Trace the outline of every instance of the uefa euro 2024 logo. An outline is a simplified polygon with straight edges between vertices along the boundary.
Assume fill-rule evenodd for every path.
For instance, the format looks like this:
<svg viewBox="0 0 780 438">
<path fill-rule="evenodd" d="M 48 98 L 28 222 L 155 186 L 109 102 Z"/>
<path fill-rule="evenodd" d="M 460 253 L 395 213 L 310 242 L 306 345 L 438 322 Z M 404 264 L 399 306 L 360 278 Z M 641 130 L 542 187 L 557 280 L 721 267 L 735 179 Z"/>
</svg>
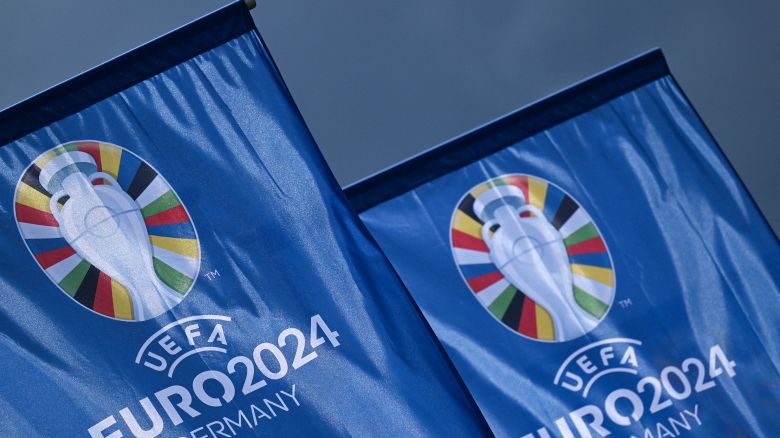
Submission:
<svg viewBox="0 0 780 438">
<path fill-rule="evenodd" d="M 196 230 L 183 204 L 165 179 L 147 163 L 132 153 L 116 145 L 94 141 L 74 141 L 54 148 L 40 155 L 25 171 L 18 182 L 15 197 L 15 216 L 19 230 L 31 254 L 50 279 L 64 292 L 83 306 L 99 314 L 121 320 L 143 321 L 156 317 L 177 305 L 192 288 L 200 267 L 200 253 Z"/>
<path fill-rule="evenodd" d="M 476 186 L 462 198 L 454 212 L 451 223 L 451 248 L 460 272 L 475 297 L 490 314 L 508 328 L 528 338 L 543 341 L 567 341 L 580 337 L 595 328 L 605 316 L 614 299 L 615 283 L 612 260 L 600 232 L 587 213 L 573 198 L 552 183 L 537 177 L 520 174 L 511 174 L 492 179 Z"/>
</svg>

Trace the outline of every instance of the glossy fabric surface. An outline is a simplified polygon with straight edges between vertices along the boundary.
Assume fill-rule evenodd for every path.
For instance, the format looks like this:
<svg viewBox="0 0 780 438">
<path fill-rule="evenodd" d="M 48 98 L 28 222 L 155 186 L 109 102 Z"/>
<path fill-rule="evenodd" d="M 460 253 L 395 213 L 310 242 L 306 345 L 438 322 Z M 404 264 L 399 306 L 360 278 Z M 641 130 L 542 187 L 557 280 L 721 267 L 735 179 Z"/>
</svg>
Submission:
<svg viewBox="0 0 780 438">
<path fill-rule="evenodd" d="M 760 212 L 677 85 L 659 63 L 650 59 L 649 64 L 616 69 L 552 98 L 549 106 L 545 101 L 469 133 L 426 154 L 347 189 L 365 223 L 402 278 L 443 344 L 497 436 L 545 436 L 536 430 L 543 427 L 553 436 L 603 436 L 592 426 L 579 430 L 568 413 L 585 405 L 596 405 L 604 418 L 603 427 L 615 436 L 676 436 L 673 426 L 683 434 L 705 437 L 776 436 L 780 431 L 780 348 L 777 341 L 780 324 L 780 246 Z M 596 225 L 611 257 L 615 287 L 614 300 L 598 326 L 583 337 L 565 342 L 540 342 L 506 328 L 481 306 L 473 291 L 488 275 L 474 278 L 453 259 L 453 246 L 457 247 L 452 215 L 466 193 L 487 180 L 512 174 L 527 174 L 553 183 L 579 203 Z M 652 392 L 648 386 L 638 393 L 645 412 L 625 426 L 615 424 L 605 412 L 607 395 L 622 387 L 637 393 L 637 380 L 696 357 L 706 365 L 716 343 L 736 365 L 733 378 L 723 374 L 714 379 L 715 386 L 676 400 L 664 392 L 661 399 L 672 402 L 654 414 L 649 412 Z M 638 365 L 636 374 L 607 373 L 593 385 L 587 397 L 553 384 L 560 365 L 573 352 L 592 343 L 617 338 L 633 339 Z M 669 423 L 685 409 L 697 409 L 701 425 L 691 419 L 690 430 Z M 595 364 L 599 370 L 615 368 L 616 358 L 604 369 L 598 348 L 583 364 Z M 633 84 L 632 75 L 651 67 L 656 77 Z M 598 90 L 603 81 L 625 89 L 616 96 Z M 617 409 L 627 415 L 633 410 L 625 398 L 618 402 Z M 527 126 L 539 127 L 536 131 L 516 136 Z M 666 373 L 673 387 L 684 387 L 673 377 Z M 568 426 L 559 429 L 554 423 L 561 418 Z M 695 384 L 690 362 L 686 376 Z"/>
<path fill-rule="evenodd" d="M 34 104 L 15 109 L 4 120 L 24 119 L 24 115 L 56 119 L 0 147 L 0 228 L 4 237 L 0 242 L 0 369 L 0 430 L 3 436 L 89 436 L 88 428 L 112 415 L 104 436 L 132 435 L 119 412 L 127 406 L 143 429 L 151 425 L 141 400 L 148 397 L 165 424 L 159 436 L 210 436 L 216 429 L 235 436 L 480 436 L 488 433 L 484 422 L 439 345 L 387 261 L 349 209 L 254 28 L 242 1 L 220 12 L 223 18 L 209 23 L 210 35 L 236 33 L 217 45 L 197 25 L 177 31 L 164 50 L 144 48 L 120 60 L 98 72 L 94 88 L 78 80 L 42 97 L 40 114 Z M 196 229 L 201 262 L 199 275 L 181 303 L 159 316 L 142 322 L 120 321 L 83 308 L 48 279 L 26 248 L 15 223 L 14 193 L 22 173 L 39 154 L 58 145 L 87 139 L 119 145 L 149 163 L 174 189 Z M 135 362 L 139 349 L 155 332 L 178 319 L 202 315 L 220 315 L 227 346 L 212 339 L 211 344 L 228 352 L 206 351 L 180 361 L 172 378 Z M 289 370 L 283 378 L 264 378 L 268 386 L 242 396 L 246 362 L 227 368 L 227 360 L 241 354 L 251 364 L 255 347 L 264 342 L 277 345 L 287 359 Z M 193 394 L 193 377 L 207 370 L 217 370 L 231 378 L 237 394 L 217 407 L 203 405 Z M 200 414 L 192 418 L 179 408 L 183 423 L 176 426 L 154 395 L 171 384 L 184 386 L 194 398 L 191 406 Z M 317 352 L 317 358 L 294 370 L 295 342 L 290 336 L 285 347 L 277 339 L 287 327 L 299 328 L 306 338 L 304 353 Z M 338 347 L 330 342 L 310 347 L 310 321 L 317 314 L 338 334 Z M 164 62 L 197 51 L 191 59 L 170 65 L 151 77 L 133 78 Z M 287 409 L 266 405 L 264 399 L 279 404 L 278 391 L 290 393 L 293 384 L 300 407 L 286 397 Z M 203 344 L 214 328 L 213 319 L 200 324 L 198 342 Z M 58 115 L 52 108 L 72 109 L 86 102 L 91 92 L 98 99 L 77 112 Z M 174 326 L 171 337 L 185 352 L 191 350 L 183 333 Z M 215 397 L 223 393 L 217 381 L 207 381 L 205 391 Z M 103 97 L 113 80 L 131 86 Z M 274 373 L 278 368 L 270 349 L 261 354 Z M 76 106 L 61 105 L 50 96 L 72 96 Z M 241 426 L 227 426 L 225 417 L 241 423 L 240 411 L 246 417 Z M 122 164 L 115 178 L 122 184 Z M 254 384 L 262 377 L 255 368 Z M 249 407 L 255 404 L 267 417 Z M 156 337 L 151 345 L 161 351 Z"/>
</svg>

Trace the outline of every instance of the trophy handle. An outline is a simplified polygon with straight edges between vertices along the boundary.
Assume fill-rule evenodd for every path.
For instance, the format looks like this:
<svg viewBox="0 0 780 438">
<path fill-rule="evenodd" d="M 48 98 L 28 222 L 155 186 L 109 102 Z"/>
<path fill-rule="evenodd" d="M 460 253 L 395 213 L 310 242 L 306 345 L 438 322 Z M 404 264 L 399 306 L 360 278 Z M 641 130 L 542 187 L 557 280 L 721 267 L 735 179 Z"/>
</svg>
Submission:
<svg viewBox="0 0 780 438">
<path fill-rule="evenodd" d="M 104 172 L 95 172 L 90 175 L 89 178 L 90 183 L 94 182 L 94 180 L 99 179 L 103 179 L 109 182 L 109 184 L 113 186 L 118 189 L 122 190 L 122 189 L 118 182 L 110 175 Z"/>
<path fill-rule="evenodd" d="M 544 219 L 545 218 L 543 213 L 541 210 L 534 206 L 529 204 L 527 204 L 522 206 L 522 207 L 518 209 L 518 215 L 524 212 L 529 212 L 533 213 L 536 217 Z"/>
<path fill-rule="evenodd" d="M 58 208 L 59 199 L 68 195 L 65 190 L 61 190 L 52 195 L 49 202 L 50 211 L 59 225 L 62 226 L 63 222 L 61 218 L 61 214 Z"/>
<path fill-rule="evenodd" d="M 489 220 L 483 224 L 481 231 L 483 240 L 486 245 L 492 254 L 493 250 L 492 240 L 490 234 L 490 228 L 499 223 L 495 220 Z"/>
</svg>

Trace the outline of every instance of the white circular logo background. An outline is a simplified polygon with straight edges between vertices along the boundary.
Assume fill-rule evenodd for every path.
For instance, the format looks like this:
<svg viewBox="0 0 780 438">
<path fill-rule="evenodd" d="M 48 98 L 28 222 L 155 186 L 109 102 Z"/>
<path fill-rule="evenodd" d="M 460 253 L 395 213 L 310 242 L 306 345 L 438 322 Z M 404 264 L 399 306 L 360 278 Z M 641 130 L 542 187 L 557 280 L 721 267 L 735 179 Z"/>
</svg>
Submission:
<svg viewBox="0 0 780 438">
<path fill-rule="evenodd" d="M 523 174 L 509 174 L 481 183 L 464 195 L 453 212 L 450 233 L 453 256 L 464 281 L 481 305 L 500 323 L 522 336 L 539 341 L 558 342 L 577 338 L 594 329 L 603 319 L 612 304 L 615 293 L 615 279 L 612 260 L 601 234 L 589 215 L 575 200 L 560 188 L 541 178 Z"/>
<path fill-rule="evenodd" d="M 142 321 L 158 316 L 181 302 L 193 286 L 200 267 L 200 249 L 196 230 L 185 207 L 167 181 L 152 167 L 138 156 L 119 146 L 104 142 L 84 140 L 59 145 L 40 155 L 22 174 L 15 193 L 15 216 L 19 231 L 33 257 L 44 272 L 62 291 L 81 305 L 101 315 L 121 320 Z"/>
</svg>

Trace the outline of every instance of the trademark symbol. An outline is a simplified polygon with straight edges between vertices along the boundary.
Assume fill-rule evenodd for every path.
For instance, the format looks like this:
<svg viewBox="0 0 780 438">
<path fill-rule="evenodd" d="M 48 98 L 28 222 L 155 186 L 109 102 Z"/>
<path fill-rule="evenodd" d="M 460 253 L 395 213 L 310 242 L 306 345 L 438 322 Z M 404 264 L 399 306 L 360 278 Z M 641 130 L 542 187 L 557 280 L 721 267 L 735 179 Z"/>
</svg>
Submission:
<svg viewBox="0 0 780 438">
<path fill-rule="evenodd" d="M 205 273 L 205 277 L 209 280 L 213 280 L 220 276 L 220 275 L 218 270 L 208 271 Z"/>
<path fill-rule="evenodd" d="M 618 302 L 622 309 L 623 308 L 624 309 L 629 307 L 633 304 L 631 299 L 629 298 L 625 299 L 623 299 Z"/>
</svg>

